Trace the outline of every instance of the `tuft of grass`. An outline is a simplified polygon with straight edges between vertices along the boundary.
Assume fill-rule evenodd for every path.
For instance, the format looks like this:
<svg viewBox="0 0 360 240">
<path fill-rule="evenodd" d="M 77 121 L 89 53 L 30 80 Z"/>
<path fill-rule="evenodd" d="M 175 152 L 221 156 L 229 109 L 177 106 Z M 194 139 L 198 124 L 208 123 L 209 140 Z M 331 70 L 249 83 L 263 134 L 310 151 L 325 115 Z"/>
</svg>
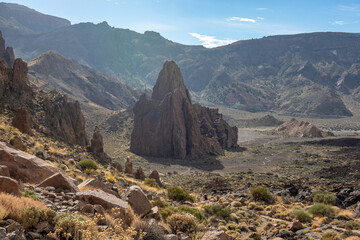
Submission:
<svg viewBox="0 0 360 240">
<path fill-rule="evenodd" d="M 329 205 L 335 205 L 336 201 L 336 197 L 333 193 L 326 191 L 316 191 L 313 195 L 313 201 L 316 203 L 323 203 Z"/>
<path fill-rule="evenodd" d="M 352 221 L 348 221 L 347 223 L 346 221 L 345 228 L 348 230 L 360 230 L 360 223 L 358 222 Z"/>
<path fill-rule="evenodd" d="M 22 225 L 26 228 L 32 227 L 36 226 L 39 222 L 44 221 L 46 221 L 50 223 L 50 224 L 53 223 L 56 212 L 52 210 L 48 209 L 43 209 L 36 207 L 32 206 L 32 207 L 22 209 L 21 214 L 22 221 Z"/>
<path fill-rule="evenodd" d="M 205 220 L 206 218 L 203 212 L 199 208 L 193 207 L 182 205 L 177 208 L 179 212 L 189 213 L 196 217 L 199 220 Z"/>
<path fill-rule="evenodd" d="M 160 188 L 155 179 L 150 178 L 146 178 L 144 181 L 144 184 L 154 188 Z"/>
<path fill-rule="evenodd" d="M 308 209 L 309 213 L 310 213 L 315 216 L 319 216 L 322 217 L 326 216 L 327 217 L 331 217 L 335 215 L 335 212 L 331 205 L 329 205 L 322 203 L 316 203 Z"/>
<path fill-rule="evenodd" d="M 339 239 L 341 238 L 337 237 L 337 233 L 333 232 L 327 232 L 323 234 L 320 240 L 341 240 Z"/>
<path fill-rule="evenodd" d="M 84 159 L 80 161 L 79 164 L 83 169 L 89 169 L 96 170 L 98 169 L 98 165 L 97 164 L 94 160 L 90 159 Z"/>
<path fill-rule="evenodd" d="M 31 198 L 37 201 L 41 201 L 40 198 L 37 197 L 35 191 L 34 191 L 30 189 L 25 188 L 23 192 L 22 191 L 22 196 L 26 197 Z"/>
<path fill-rule="evenodd" d="M 267 187 L 263 186 L 255 186 L 250 189 L 250 192 L 254 199 L 254 200 L 259 201 L 259 200 L 263 201 L 267 203 L 271 203 L 274 202 L 274 198 L 270 191 Z"/>
<path fill-rule="evenodd" d="M 231 213 L 231 209 L 227 207 L 223 207 L 217 204 L 213 205 L 205 205 L 204 208 L 205 212 L 212 215 L 217 215 L 219 217 L 224 218 L 224 219 L 229 217 Z"/>
<path fill-rule="evenodd" d="M 167 189 L 168 193 L 168 197 L 173 200 L 177 201 L 181 201 L 182 202 L 187 201 L 194 202 L 194 197 L 189 194 L 186 190 L 180 187 L 170 187 Z"/>
<path fill-rule="evenodd" d="M 312 221 L 311 217 L 308 213 L 301 209 L 295 209 L 293 212 L 295 218 L 299 221 L 303 223 L 309 222 L 310 223 Z"/>
</svg>

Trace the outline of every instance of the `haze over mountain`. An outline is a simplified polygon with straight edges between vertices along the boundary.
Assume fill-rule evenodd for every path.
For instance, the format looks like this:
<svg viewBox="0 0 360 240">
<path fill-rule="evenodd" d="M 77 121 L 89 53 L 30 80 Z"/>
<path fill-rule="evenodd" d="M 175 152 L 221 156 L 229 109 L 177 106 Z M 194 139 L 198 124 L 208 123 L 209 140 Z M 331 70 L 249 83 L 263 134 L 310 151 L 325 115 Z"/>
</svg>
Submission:
<svg viewBox="0 0 360 240">
<path fill-rule="evenodd" d="M 0 15 L 4 20 L 0 25 L 9 44 L 13 46 L 17 55 L 27 60 L 32 59 L 49 50 L 55 50 L 67 58 L 74 59 L 101 72 L 114 76 L 135 87 L 148 88 L 154 85 L 157 75 L 164 61 L 168 59 L 175 60 L 181 68 L 186 86 L 202 99 L 212 103 L 250 111 L 265 111 L 274 110 L 283 114 L 322 117 L 352 116 L 351 106 L 346 106 L 343 101 L 344 95 L 355 99 L 359 96 L 360 88 L 359 77 L 360 35 L 347 33 L 316 33 L 269 37 L 253 40 L 239 41 L 227 46 L 209 49 L 198 46 L 187 46 L 172 42 L 153 32 L 138 33 L 125 29 L 112 28 L 105 22 L 99 24 L 85 23 L 73 25 L 63 24 L 54 30 L 50 28 L 47 32 L 35 33 L 19 29 L 10 19 Z M 54 17 L 41 15 L 51 22 Z"/>
</svg>

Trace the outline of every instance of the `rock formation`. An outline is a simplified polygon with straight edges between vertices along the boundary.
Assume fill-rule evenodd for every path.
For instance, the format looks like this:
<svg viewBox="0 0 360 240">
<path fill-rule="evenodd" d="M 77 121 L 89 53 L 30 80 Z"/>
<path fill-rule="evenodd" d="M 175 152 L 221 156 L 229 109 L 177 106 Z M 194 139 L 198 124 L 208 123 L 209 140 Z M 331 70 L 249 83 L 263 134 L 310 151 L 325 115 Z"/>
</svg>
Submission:
<svg viewBox="0 0 360 240">
<path fill-rule="evenodd" d="M 135 177 L 134 175 L 135 179 L 136 179 L 144 181 L 145 179 L 145 175 L 141 166 L 140 165 L 135 173 Z"/>
<path fill-rule="evenodd" d="M 161 181 L 160 178 L 159 174 L 157 170 L 153 170 L 149 176 L 149 178 L 154 179 L 159 186 L 160 187 L 164 187 L 164 186 Z"/>
<path fill-rule="evenodd" d="M 15 117 L 12 120 L 12 126 L 16 127 L 17 128 L 23 133 L 27 134 L 31 134 L 31 120 L 30 116 L 28 112 L 25 108 L 20 108 L 16 113 Z"/>
<path fill-rule="evenodd" d="M 231 145 L 237 145 L 231 134 L 225 136 L 221 133 L 214 134 L 214 137 L 209 137 L 207 132 L 202 133 L 199 123 L 199 119 L 196 109 L 192 104 L 190 96 L 188 91 L 184 84 L 183 78 L 179 68 L 174 61 L 166 61 L 154 87 L 151 100 L 146 99 L 146 95 L 142 95 L 134 107 L 134 128 L 131 137 L 131 143 L 130 148 L 132 152 L 139 154 L 160 157 L 173 157 L 183 159 L 186 157 L 195 158 L 200 158 L 212 154 L 223 154 L 222 146 Z M 222 143 L 218 142 L 221 138 L 224 142 Z M 231 141 L 226 142 L 229 136 Z M 213 130 L 214 128 L 214 123 L 211 124 Z M 202 119 L 202 114 L 199 118 Z"/>
<path fill-rule="evenodd" d="M 104 152 L 103 145 L 103 139 L 102 135 L 98 126 L 96 126 L 93 134 L 93 138 L 91 140 L 91 145 L 87 147 L 89 151 L 96 155 L 96 156 L 100 161 L 101 162 L 105 164 L 111 162 L 111 158 Z"/>
<path fill-rule="evenodd" d="M 292 119 L 288 121 L 281 125 L 277 128 L 275 130 L 276 133 L 285 135 L 293 137 L 318 137 L 333 136 L 332 132 L 327 132 L 323 131 L 312 124 L 308 122 L 300 121 L 299 121 L 294 118 L 292 118 Z"/>
<path fill-rule="evenodd" d="M 12 67 L 14 62 L 15 58 L 14 52 L 12 47 L 7 47 L 5 50 L 5 41 L 2 36 L 2 32 L 0 30 L 0 59 L 4 59 L 8 67 Z"/>
<path fill-rule="evenodd" d="M 125 167 L 125 174 L 127 174 L 133 176 L 134 176 L 133 166 L 132 162 L 129 157 L 126 158 Z"/>
</svg>

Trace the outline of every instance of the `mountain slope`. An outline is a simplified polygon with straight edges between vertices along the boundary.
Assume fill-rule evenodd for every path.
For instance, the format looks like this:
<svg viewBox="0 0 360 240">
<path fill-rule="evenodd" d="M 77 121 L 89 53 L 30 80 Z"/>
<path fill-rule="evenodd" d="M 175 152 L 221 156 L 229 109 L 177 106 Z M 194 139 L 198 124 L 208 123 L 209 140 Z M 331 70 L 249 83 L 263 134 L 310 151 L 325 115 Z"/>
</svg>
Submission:
<svg viewBox="0 0 360 240">
<path fill-rule="evenodd" d="M 29 69 L 29 74 L 30 82 L 39 88 L 48 91 L 55 89 L 63 91 L 72 98 L 80 101 L 81 102 L 94 104 L 112 110 L 119 110 L 135 103 L 139 95 L 138 91 L 117 80 L 100 73 L 88 67 L 82 65 L 73 60 L 66 59 L 58 53 L 54 51 L 49 51 L 32 60 L 28 63 Z"/>
</svg>

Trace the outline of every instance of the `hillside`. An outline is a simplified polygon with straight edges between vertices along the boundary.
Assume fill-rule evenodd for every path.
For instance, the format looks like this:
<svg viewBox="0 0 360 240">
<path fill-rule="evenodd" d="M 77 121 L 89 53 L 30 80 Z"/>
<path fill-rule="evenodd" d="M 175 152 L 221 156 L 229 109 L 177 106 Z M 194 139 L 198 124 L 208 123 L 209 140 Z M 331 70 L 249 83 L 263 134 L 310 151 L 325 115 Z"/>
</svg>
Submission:
<svg viewBox="0 0 360 240">
<path fill-rule="evenodd" d="M 202 99 L 217 104 L 248 111 L 276 111 L 281 114 L 314 117 L 335 117 L 352 116 L 352 106 L 346 106 L 343 101 L 344 97 L 359 99 L 360 84 L 357 80 L 359 76 L 360 34 L 326 32 L 266 37 L 259 39 L 240 41 L 226 46 L 210 49 L 199 46 L 188 46 L 175 43 L 164 38 L 158 33 L 149 31 L 142 34 L 126 29 L 113 28 L 105 22 L 99 24 L 85 23 L 59 27 L 54 30 L 35 34 L 20 30 L 10 22 L 8 27 L 19 30 L 17 35 L 4 35 L 14 47 L 15 53 L 28 61 L 47 51 L 54 50 L 67 58 L 74 59 L 80 63 L 91 67 L 103 73 L 119 78 L 126 83 L 139 88 L 151 88 L 155 83 L 157 72 L 159 72 L 164 61 L 170 59 L 178 63 L 183 73 L 186 86 Z M 22 38 L 24 32 L 28 35 Z"/>
</svg>

